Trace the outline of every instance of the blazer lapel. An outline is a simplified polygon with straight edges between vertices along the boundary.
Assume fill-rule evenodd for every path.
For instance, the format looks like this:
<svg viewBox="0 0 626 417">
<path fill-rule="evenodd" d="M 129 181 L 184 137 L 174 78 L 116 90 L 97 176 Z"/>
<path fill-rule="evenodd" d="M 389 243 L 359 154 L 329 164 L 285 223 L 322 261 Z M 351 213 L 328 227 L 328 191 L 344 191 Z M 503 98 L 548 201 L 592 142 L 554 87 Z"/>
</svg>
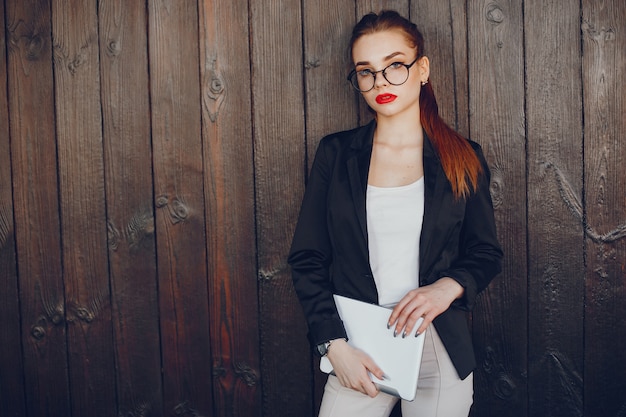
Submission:
<svg viewBox="0 0 626 417">
<path fill-rule="evenodd" d="M 441 166 L 437 155 L 428 137 L 424 134 L 424 143 L 423 156 L 425 188 L 424 194 L 425 198 L 423 222 L 420 243 L 420 271 L 426 271 L 434 260 L 430 259 L 428 250 L 434 234 L 438 216 L 442 212 L 443 190 L 446 184 L 447 180 Z"/>
<path fill-rule="evenodd" d="M 373 134 L 375 127 L 375 121 L 372 121 L 365 129 L 359 130 L 352 142 L 351 147 L 354 153 L 347 159 L 347 168 L 352 196 L 358 220 L 365 239 L 367 240 L 366 200 L 367 181 L 372 150 Z"/>
</svg>

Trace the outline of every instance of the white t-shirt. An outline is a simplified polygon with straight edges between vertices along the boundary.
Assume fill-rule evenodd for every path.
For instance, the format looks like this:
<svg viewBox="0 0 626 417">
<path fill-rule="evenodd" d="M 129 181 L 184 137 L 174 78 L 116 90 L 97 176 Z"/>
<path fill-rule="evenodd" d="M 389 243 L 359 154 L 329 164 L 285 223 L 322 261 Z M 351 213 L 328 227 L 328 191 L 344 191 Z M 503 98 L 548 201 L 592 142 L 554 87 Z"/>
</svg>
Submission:
<svg viewBox="0 0 626 417">
<path fill-rule="evenodd" d="M 366 202 L 368 237 L 370 262 L 379 297 L 379 304 L 385 306 L 394 306 L 408 291 L 419 287 L 419 244 L 422 226 L 424 210 L 424 177 L 409 185 L 394 187 L 385 187 L 367 186 Z"/>
</svg>

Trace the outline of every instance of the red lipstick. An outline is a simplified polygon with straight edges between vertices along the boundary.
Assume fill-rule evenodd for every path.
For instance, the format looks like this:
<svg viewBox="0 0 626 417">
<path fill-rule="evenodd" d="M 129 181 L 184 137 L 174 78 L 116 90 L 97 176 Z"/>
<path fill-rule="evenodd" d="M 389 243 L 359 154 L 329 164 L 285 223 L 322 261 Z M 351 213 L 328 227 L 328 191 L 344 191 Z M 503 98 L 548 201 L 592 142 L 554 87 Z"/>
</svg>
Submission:
<svg viewBox="0 0 626 417">
<path fill-rule="evenodd" d="M 384 93 L 377 96 L 376 95 L 376 99 L 375 99 L 378 104 L 385 104 L 393 102 L 397 97 L 397 96 L 388 93 Z"/>
</svg>

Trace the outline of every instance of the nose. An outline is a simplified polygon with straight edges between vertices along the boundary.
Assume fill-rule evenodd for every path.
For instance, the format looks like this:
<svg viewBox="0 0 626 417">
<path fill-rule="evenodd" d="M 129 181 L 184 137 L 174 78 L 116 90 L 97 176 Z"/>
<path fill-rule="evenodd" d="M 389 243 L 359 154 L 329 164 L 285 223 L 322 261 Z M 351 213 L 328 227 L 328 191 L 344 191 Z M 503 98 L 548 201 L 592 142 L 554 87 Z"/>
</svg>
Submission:
<svg viewBox="0 0 626 417">
<path fill-rule="evenodd" d="M 377 88 L 381 86 L 385 86 L 388 85 L 388 82 L 384 76 L 384 70 L 383 70 L 375 72 L 374 75 L 374 86 Z"/>
</svg>

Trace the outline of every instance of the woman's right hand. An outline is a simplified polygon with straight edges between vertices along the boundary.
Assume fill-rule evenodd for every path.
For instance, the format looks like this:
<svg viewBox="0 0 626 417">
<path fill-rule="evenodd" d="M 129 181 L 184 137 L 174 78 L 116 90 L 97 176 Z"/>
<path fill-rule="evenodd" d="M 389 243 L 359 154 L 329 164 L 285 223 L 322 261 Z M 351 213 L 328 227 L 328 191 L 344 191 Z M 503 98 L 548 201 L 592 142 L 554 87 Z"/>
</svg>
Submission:
<svg viewBox="0 0 626 417">
<path fill-rule="evenodd" d="M 328 351 L 327 356 L 333 367 L 334 372 L 342 386 L 359 391 L 373 398 L 378 394 L 379 390 L 370 378 L 368 371 L 379 379 L 384 379 L 384 373 L 368 355 L 362 351 L 352 347 L 343 339 L 337 339 L 332 341 L 331 346 Z"/>
</svg>

